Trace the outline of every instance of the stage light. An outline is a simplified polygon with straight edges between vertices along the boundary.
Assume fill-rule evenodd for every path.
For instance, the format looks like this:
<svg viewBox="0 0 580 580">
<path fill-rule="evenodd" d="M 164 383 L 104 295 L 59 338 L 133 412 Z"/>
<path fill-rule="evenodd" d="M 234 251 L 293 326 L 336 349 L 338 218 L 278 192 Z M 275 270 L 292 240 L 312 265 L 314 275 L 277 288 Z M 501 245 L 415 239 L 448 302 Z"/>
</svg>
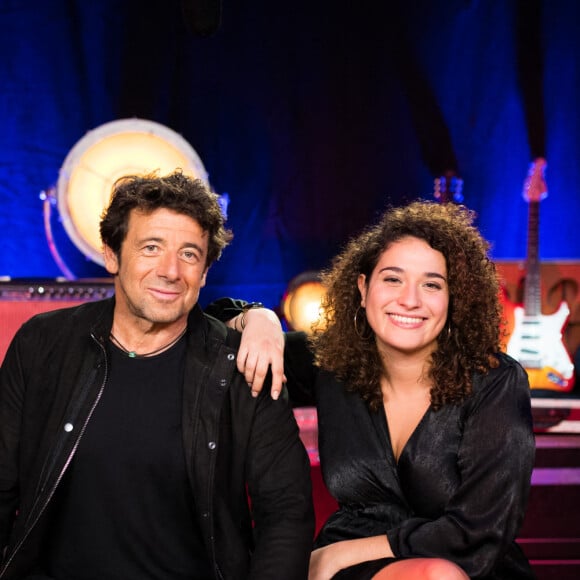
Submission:
<svg viewBox="0 0 580 580">
<path fill-rule="evenodd" d="M 281 307 L 283 315 L 289 327 L 294 330 L 298 330 L 310 333 L 314 324 L 318 322 L 322 311 L 321 302 L 325 293 L 325 289 L 320 280 L 319 272 L 309 271 L 301 274 L 292 279 L 283 298 Z"/>
<path fill-rule="evenodd" d="M 104 265 L 99 230 L 100 217 L 109 202 L 113 183 L 120 177 L 130 174 L 141 174 L 158 171 L 160 175 L 168 174 L 179 168 L 187 175 L 208 181 L 208 177 L 200 158 L 190 144 L 181 136 L 167 127 L 152 121 L 134 118 L 112 121 L 90 131 L 76 143 L 67 156 L 60 171 L 56 189 L 57 204 L 62 223 L 70 239 L 85 256 L 100 265 Z"/>
</svg>

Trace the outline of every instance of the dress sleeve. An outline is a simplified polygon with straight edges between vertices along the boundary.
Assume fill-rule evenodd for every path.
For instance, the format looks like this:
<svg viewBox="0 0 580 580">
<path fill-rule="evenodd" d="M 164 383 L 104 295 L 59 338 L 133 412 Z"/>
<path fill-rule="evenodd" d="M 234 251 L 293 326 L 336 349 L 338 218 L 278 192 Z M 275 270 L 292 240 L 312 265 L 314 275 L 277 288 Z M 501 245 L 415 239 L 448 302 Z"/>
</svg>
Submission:
<svg viewBox="0 0 580 580">
<path fill-rule="evenodd" d="M 530 487 L 535 451 L 528 379 L 523 367 L 505 355 L 500 355 L 501 365 L 475 381 L 473 396 L 465 404 L 461 414 L 462 432 L 457 461 L 459 484 L 447 503 L 441 516 L 434 519 L 412 517 L 386 533 L 396 556 L 433 556 L 447 558 L 461 566 L 471 578 L 483 578 L 489 575 L 516 537 L 524 518 Z"/>
<path fill-rule="evenodd" d="M 244 311 L 244 306 L 248 304 L 248 301 L 226 297 L 222 297 L 213 301 L 204 308 L 204 313 L 209 315 L 225 323 Z"/>
<path fill-rule="evenodd" d="M 314 394 L 318 373 L 318 369 L 314 364 L 314 360 L 313 353 L 309 347 L 306 334 L 302 332 L 287 332 L 286 339 L 284 358 L 285 373 L 287 378 L 287 385 L 290 401 L 293 406 L 314 406 L 316 403 Z"/>
</svg>

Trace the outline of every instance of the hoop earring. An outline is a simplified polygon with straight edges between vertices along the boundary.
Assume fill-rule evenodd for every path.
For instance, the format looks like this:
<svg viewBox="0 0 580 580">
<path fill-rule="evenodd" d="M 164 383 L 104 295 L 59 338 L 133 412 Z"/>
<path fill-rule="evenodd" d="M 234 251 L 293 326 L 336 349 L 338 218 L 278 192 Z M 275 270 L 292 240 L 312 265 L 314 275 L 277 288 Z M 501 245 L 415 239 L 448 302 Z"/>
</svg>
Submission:
<svg viewBox="0 0 580 580">
<path fill-rule="evenodd" d="M 366 320 L 366 315 L 363 319 L 364 330 L 361 333 L 359 322 L 357 318 L 360 311 L 364 311 L 363 307 L 359 305 L 355 313 L 353 321 L 354 325 L 355 333 L 361 340 L 368 340 L 372 335 L 372 331 L 368 325 L 368 323 Z"/>
<path fill-rule="evenodd" d="M 449 321 L 446 325 L 447 332 L 446 333 L 444 329 L 441 334 L 442 334 L 447 342 L 449 342 L 452 338 L 452 333 L 451 324 Z"/>
</svg>

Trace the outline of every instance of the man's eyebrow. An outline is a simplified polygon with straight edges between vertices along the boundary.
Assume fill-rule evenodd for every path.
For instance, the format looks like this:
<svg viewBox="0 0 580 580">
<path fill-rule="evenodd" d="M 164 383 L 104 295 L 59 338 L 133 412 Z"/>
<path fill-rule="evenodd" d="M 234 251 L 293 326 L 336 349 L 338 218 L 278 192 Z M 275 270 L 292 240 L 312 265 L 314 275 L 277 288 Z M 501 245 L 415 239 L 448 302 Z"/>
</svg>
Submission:
<svg viewBox="0 0 580 580">
<path fill-rule="evenodd" d="M 147 237 L 137 240 L 138 245 L 139 244 L 143 244 L 149 242 L 156 242 L 160 243 L 164 241 L 163 240 L 162 238 L 154 237 Z"/>
<path fill-rule="evenodd" d="M 181 248 L 183 249 L 187 248 L 191 248 L 196 249 L 199 253 L 204 254 L 204 250 L 203 249 L 199 244 L 192 242 L 187 242 L 183 244 Z"/>
</svg>

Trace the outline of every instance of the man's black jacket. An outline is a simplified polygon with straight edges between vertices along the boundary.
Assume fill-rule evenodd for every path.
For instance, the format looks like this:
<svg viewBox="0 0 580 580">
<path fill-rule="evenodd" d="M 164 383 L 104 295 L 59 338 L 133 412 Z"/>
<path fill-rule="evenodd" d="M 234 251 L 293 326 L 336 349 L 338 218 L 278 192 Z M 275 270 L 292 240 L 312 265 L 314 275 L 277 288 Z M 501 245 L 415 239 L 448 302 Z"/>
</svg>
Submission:
<svg viewBox="0 0 580 580">
<path fill-rule="evenodd" d="M 284 398 L 273 402 L 266 388 L 257 399 L 252 398 L 242 375 L 236 370 L 236 355 L 240 336 L 196 307 L 189 316 L 187 335 L 187 356 L 183 395 L 182 425 L 186 464 L 200 526 L 216 579 L 268 578 L 299 580 L 306 578 L 314 530 L 309 463 L 292 412 Z M 48 521 L 47 508 L 71 460 L 103 390 L 107 388 L 108 361 L 105 347 L 112 325 L 114 302 L 113 298 L 72 308 L 40 314 L 24 324 L 15 337 L 7 353 L 0 374 L 0 546 L 5 549 L 0 579 L 19 579 L 34 568 Z"/>
</svg>

